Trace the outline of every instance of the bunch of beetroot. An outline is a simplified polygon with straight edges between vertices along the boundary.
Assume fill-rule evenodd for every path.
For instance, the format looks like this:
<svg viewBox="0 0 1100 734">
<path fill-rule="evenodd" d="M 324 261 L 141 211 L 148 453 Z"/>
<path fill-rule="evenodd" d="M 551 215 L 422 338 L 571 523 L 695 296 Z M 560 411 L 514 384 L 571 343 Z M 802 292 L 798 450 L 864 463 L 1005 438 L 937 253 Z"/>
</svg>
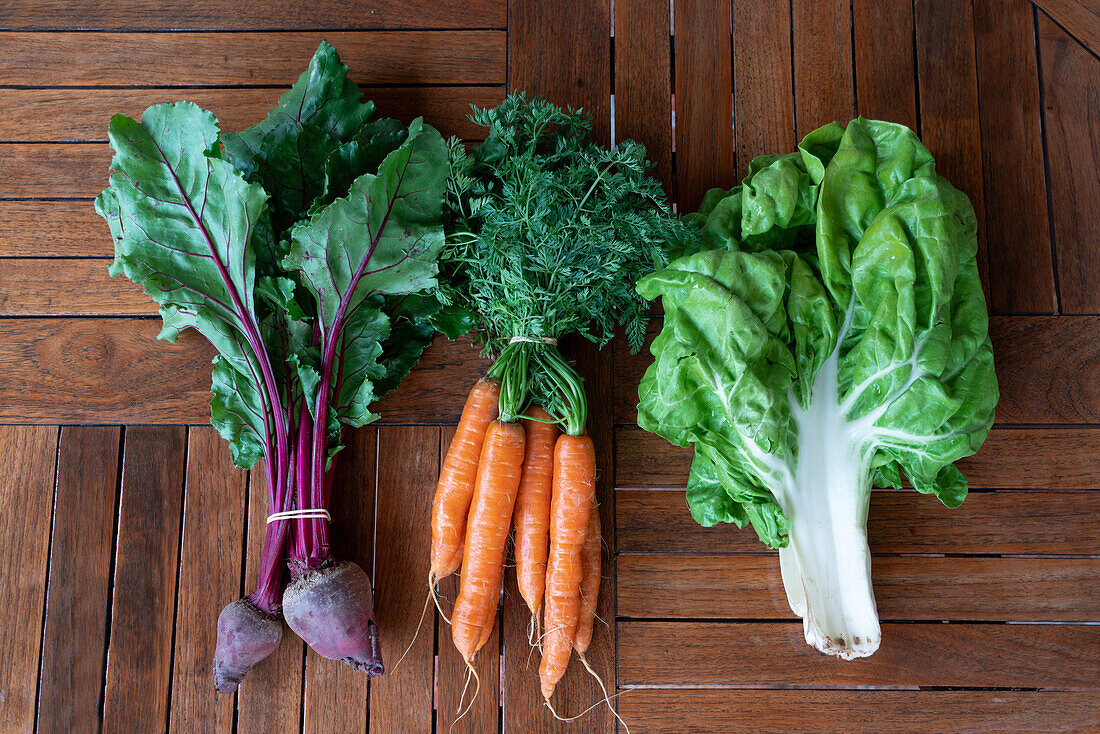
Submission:
<svg viewBox="0 0 1100 734">
<path fill-rule="evenodd" d="M 188 102 L 151 106 L 138 122 L 119 114 L 110 121 L 109 136 L 114 152 L 110 183 L 95 205 L 111 227 L 117 255 L 110 271 L 138 282 L 159 305 L 164 325 L 160 337 L 172 341 L 186 327 L 198 330 L 217 348 L 212 377 L 212 423 L 230 444 L 236 465 L 261 468 L 268 486 L 268 517 L 257 590 L 225 607 L 219 618 L 213 677 L 218 691 L 232 691 L 248 671 L 277 648 L 283 631 L 280 617 L 322 657 L 342 660 L 372 676 L 383 672 L 369 578 L 358 565 L 331 557 L 328 520 L 334 466 L 343 426 L 359 427 L 377 418 L 369 409 L 377 397 L 399 385 L 441 324 L 461 325 L 436 300 L 437 255 L 443 244 L 442 201 L 450 167 L 447 146 L 437 131 L 417 120 L 407 127 L 388 119 L 372 120 L 373 104 L 364 100 L 331 46 L 323 42 L 306 70 L 263 121 L 242 132 L 221 134 L 215 116 Z"/>
</svg>

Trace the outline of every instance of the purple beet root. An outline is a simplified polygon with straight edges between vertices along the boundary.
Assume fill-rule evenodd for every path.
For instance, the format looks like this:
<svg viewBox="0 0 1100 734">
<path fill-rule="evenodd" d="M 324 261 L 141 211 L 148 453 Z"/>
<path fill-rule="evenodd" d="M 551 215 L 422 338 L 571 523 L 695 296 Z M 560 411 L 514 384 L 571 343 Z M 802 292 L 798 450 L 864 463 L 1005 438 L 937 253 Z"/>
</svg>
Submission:
<svg viewBox="0 0 1100 734">
<path fill-rule="evenodd" d="M 213 674 L 216 691 L 225 693 L 232 692 L 248 672 L 257 664 L 266 658 L 278 647 L 282 634 L 282 625 L 279 617 L 262 611 L 247 598 L 241 598 L 225 606 L 219 615 L 217 629 L 217 642 L 213 665 Z"/>
<path fill-rule="evenodd" d="M 322 567 L 306 570 L 288 585 L 283 595 L 283 614 L 289 626 L 317 653 L 326 659 L 338 659 L 371 676 L 380 675 L 384 670 L 377 629 L 373 613 L 373 598 L 370 580 L 364 571 L 353 562 L 338 561 Z"/>
</svg>

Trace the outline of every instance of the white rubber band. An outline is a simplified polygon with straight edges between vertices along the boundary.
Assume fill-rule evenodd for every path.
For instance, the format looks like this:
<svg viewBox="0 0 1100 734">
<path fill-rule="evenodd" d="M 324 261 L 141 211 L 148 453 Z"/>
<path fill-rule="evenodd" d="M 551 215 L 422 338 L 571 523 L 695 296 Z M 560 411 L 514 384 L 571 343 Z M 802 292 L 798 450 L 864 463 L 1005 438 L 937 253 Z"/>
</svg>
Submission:
<svg viewBox="0 0 1100 734">
<path fill-rule="evenodd" d="M 510 337 L 509 344 L 518 342 L 543 343 L 552 346 L 556 346 L 558 342 L 556 338 L 550 338 L 546 337 L 542 338 L 537 338 L 521 336 Z"/>
<path fill-rule="evenodd" d="M 298 509 L 273 513 L 267 517 L 267 524 L 280 520 L 303 519 L 318 519 L 331 520 L 331 516 L 328 510 L 322 509 Z"/>
</svg>

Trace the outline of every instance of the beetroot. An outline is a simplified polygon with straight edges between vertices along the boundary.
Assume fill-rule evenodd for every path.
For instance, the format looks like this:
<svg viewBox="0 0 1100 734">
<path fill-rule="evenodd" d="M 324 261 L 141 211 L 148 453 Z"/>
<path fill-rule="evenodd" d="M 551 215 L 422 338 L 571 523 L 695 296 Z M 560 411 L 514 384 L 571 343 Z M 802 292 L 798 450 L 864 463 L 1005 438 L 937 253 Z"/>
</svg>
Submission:
<svg viewBox="0 0 1100 734">
<path fill-rule="evenodd" d="M 218 692 L 232 692 L 248 672 L 258 663 L 267 657 L 278 647 L 282 634 L 282 624 L 279 616 L 267 613 L 257 607 L 247 597 L 236 600 L 224 607 L 218 618 L 216 648 L 213 665 L 214 686 Z"/>
<path fill-rule="evenodd" d="M 371 676 L 380 675 L 384 671 L 377 628 L 373 612 L 373 597 L 370 579 L 360 566 L 349 561 L 331 561 L 318 568 L 306 569 L 286 587 L 283 597 L 283 614 L 289 626 L 317 653 L 326 659 L 338 659 Z"/>
</svg>

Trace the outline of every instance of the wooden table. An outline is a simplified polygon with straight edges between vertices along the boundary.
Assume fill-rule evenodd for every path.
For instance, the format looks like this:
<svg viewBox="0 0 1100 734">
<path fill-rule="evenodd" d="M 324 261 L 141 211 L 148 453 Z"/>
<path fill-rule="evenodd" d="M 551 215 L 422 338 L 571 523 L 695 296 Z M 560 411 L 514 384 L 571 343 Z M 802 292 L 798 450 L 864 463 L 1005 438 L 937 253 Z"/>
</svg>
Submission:
<svg viewBox="0 0 1100 734">
<path fill-rule="evenodd" d="M 682 495 L 689 457 L 634 427 L 635 385 L 647 361 L 618 343 L 602 353 L 574 345 L 594 402 L 591 429 L 599 444 L 601 506 L 610 549 L 592 665 L 624 693 L 616 702 L 635 734 L 642 732 L 812 732 L 1098 731 L 1100 617 L 1100 12 L 1091 0 L 793 0 L 675 0 L 674 21 L 665 2 L 608 1 L 475 0 L 192 2 L 7 0 L 0 9 L 0 423 L 0 454 L 12 463 L 0 476 L 0 610 L 0 731 L 445 732 L 450 727 L 462 685 L 461 665 L 442 622 L 429 621 L 400 669 L 374 681 L 312 654 L 293 636 L 232 695 L 214 695 L 208 678 L 216 614 L 255 576 L 264 514 L 260 477 L 231 468 L 225 444 L 206 426 L 210 349 L 190 334 L 175 345 L 157 342 L 153 304 L 127 281 L 106 276 L 112 243 L 89 203 L 107 180 L 107 116 L 185 97 L 214 110 L 229 130 L 257 120 L 301 70 L 321 37 L 331 40 L 384 114 L 406 118 L 422 113 L 446 132 L 474 139 L 480 132 L 463 118 L 466 103 L 494 104 L 510 89 L 523 89 L 591 111 L 599 138 L 640 138 L 681 210 L 692 210 L 707 187 L 732 185 L 755 154 L 791 150 L 798 138 L 821 123 L 860 114 L 904 122 L 920 132 L 946 175 L 969 194 L 980 216 L 980 255 L 1003 398 L 986 448 L 963 464 L 973 495 L 955 512 L 916 492 L 874 492 L 869 523 L 884 644 L 872 659 L 841 664 L 808 650 L 782 596 L 777 560 L 747 530 L 699 528 L 690 521 Z M 411 637 L 424 600 L 429 506 L 440 456 L 469 385 L 485 364 L 467 341 L 436 344 L 399 392 L 383 401 L 381 422 L 353 434 L 338 484 L 335 536 L 339 552 L 373 569 L 387 661 L 394 662 Z M 526 615 L 510 582 L 496 638 L 482 654 L 482 695 L 456 732 L 612 732 L 615 722 L 602 707 L 571 726 L 553 725 L 541 704 L 525 641 Z M 572 714 L 598 699 L 595 682 L 574 666 L 555 703 Z"/>
</svg>

